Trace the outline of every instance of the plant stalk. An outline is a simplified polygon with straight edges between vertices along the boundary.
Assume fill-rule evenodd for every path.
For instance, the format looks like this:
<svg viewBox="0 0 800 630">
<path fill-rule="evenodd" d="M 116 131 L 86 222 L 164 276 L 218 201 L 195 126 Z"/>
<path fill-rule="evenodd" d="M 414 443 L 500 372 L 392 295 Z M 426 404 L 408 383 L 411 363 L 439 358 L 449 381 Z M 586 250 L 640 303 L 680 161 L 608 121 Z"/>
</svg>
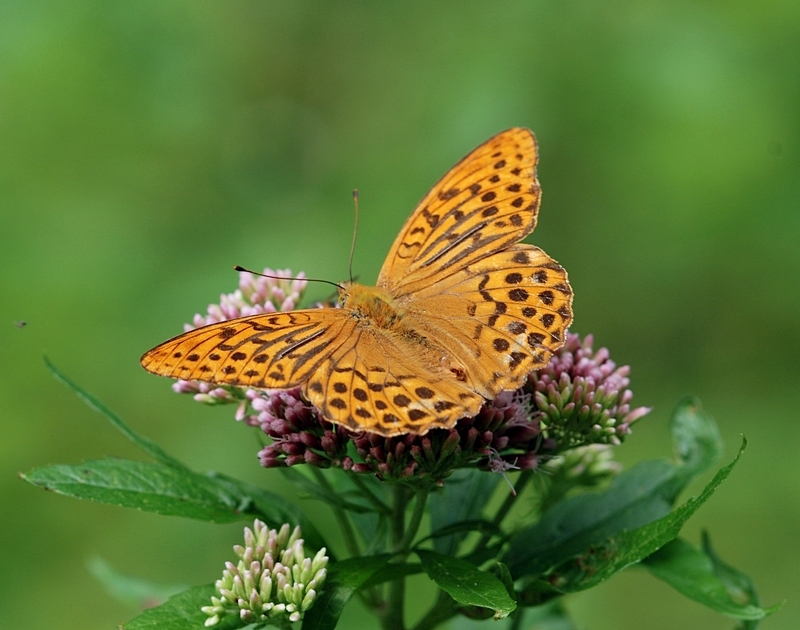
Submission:
<svg viewBox="0 0 800 630">
<path fill-rule="evenodd" d="M 429 493 L 428 488 L 420 491 L 416 494 L 414 510 L 411 517 L 403 538 L 399 544 L 399 549 L 394 549 L 393 551 L 407 555 L 412 543 L 418 532 L 421 521 L 424 515 Z"/>
<path fill-rule="evenodd" d="M 405 630 L 404 613 L 405 579 L 401 578 L 390 582 L 388 588 L 387 607 L 383 619 L 384 630 Z M 397 553 L 401 552 L 403 542 L 405 538 L 405 512 L 408 500 L 405 488 L 400 484 L 395 484 L 393 490 L 393 499 L 392 512 L 390 519 L 391 538 L 390 542 L 392 552 Z"/>
</svg>

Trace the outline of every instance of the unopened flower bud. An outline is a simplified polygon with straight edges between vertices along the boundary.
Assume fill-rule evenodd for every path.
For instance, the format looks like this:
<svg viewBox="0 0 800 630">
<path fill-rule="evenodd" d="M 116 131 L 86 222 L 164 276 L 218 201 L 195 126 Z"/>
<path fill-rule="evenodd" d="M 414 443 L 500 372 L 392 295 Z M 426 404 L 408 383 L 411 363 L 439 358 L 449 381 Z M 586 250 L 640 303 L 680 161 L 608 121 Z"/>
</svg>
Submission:
<svg viewBox="0 0 800 630">
<path fill-rule="evenodd" d="M 306 558 L 301 529 L 296 526 L 292 531 L 288 524 L 283 525 L 280 530 L 270 530 L 263 522 L 256 520 L 253 529 L 245 528 L 245 546 L 236 545 L 234 550 L 240 561 L 238 566 L 226 561 L 222 579 L 216 581 L 219 596 L 212 596 L 212 606 L 205 606 L 200 610 L 209 617 L 205 622 L 206 627 L 214 626 L 226 615 L 235 614 L 248 623 L 269 619 L 281 626 L 280 616 L 291 622 L 301 620 L 304 613 L 313 602 L 315 594 L 325 581 L 328 558 L 323 548 L 311 558 Z M 275 561 L 279 556 L 283 562 Z"/>
</svg>

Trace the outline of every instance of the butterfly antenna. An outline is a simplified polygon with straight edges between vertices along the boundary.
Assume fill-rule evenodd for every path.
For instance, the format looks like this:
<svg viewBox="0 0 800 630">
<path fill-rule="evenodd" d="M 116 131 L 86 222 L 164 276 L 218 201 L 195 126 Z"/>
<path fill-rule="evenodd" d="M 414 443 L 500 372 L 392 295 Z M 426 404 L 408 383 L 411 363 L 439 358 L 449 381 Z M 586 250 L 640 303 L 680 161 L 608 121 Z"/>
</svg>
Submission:
<svg viewBox="0 0 800 630">
<path fill-rule="evenodd" d="M 343 289 L 343 287 L 337 283 L 322 279 L 304 278 L 290 277 L 271 275 L 254 271 L 235 264 L 234 269 L 240 272 L 247 272 L 257 276 L 280 280 L 301 280 L 309 282 L 319 282 L 329 284 L 336 287 L 339 289 Z"/>
<path fill-rule="evenodd" d="M 355 221 L 349 261 L 349 273 L 350 283 L 353 284 L 353 279 L 352 266 L 357 235 L 359 214 L 358 207 L 358 189 L 353 189 L 353 195 L 355 211 Z"/>
</svg>

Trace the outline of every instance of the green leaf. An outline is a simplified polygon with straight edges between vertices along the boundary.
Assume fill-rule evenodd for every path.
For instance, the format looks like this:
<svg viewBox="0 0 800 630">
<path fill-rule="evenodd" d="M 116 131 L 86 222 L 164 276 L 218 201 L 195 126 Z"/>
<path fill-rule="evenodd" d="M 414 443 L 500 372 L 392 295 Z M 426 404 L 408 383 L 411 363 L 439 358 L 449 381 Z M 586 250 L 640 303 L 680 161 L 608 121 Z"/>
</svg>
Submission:
<svg viewBox="0 0 800 630">
<path fill-rule="evenodd" d="M 134 431 L 118 416 L 96 398 L 71 381 L 50 362 L 49 358 L 45 356 L 44 360 L 47 367 L 57 380 L 61 382 L 74 392 L 89 407 L 103 416 L 126 437 L 154 459 L 163 464 L 174 468 L 187 469 L 183 463 L 169 455 L 148 438 L 139 435 Z"/>
<path fill-rule="evenodd" d="M 302 625 L 302 630 L 330 630 L 335 627 L 345 605 L 356 591 L 360 588 L 376 573 L 385 566 L 390 557 L 386 555 L 351 558 L 343 561 L 330 564 L 325 584 L 313 605 L 306 613 Z"/>
<path fill-rule="evenodd" d="M 511 539 L 511 545 L 503 559 L 515 579 L 525 575 L 537 575 L 568 558 L 584 552 L 590 545 L 625 529 L 631 529 L 653 521 L 668 513 L 675 493 L 675 467 L 666 461 L 651 461 L 642 463 L 618 475 L 607 490 L 601 493 L 587 493 L 559 502 L 545 514 L 539 522 L 521 531 Z"/>
<path fill-rule="evenodd" d="M 672 416 L 670 426 L 674 447 L 679 461 L 683 466 L 684 474 L 692 478 L 700 472 L 707 470 L 720 460 L 723 450 L 723 444 L 716 423 L 702 411 L 700 401 L 692 397 L 686 397 L 677 404 Z"/>
<path fill-rule="evenodd" d="M 189 471 L 160 464 L 108 458 L 88 461 L 80 465 L 56 465 L 37 468 L 22 476 L 29 482 L 64 495 L 169 515 L 219 522 L 232 522 L 243 517 L 243 498 L 226 492 L 206 477 Z"/>
<path fill-rule="evenodd" d="M 169 515 L 222 523 L 258 517 L 272 528 L 278 528 L 285 523 L 301 526 L 306 543 L 313 548 L 327 547 L 324 539 L 310 520 L 298 508 L 281 497 L 258 487 L 220 474 L 204 475 L 160 464 L 111 458 L 88 461 L 80 465 L 56 465 L 38 468 L 20 476 L 28 482 L 63 495 Z M 327 554 L 333 559 L 331 551 Z"/>
<path fill-rule="evenodd" d="M 623 531 L 636 529 L 667 514 L 680 493 L 696 476 L 709 468 L 718 458 L 721 445 L 715 423 L 700 411 L 698 402 L 693 399 L 685 399 L 679 403 L 673 415 L 672 431 L 678 458 L 677 464 L 661 460 L 643 462 L 617 476 L 604 492 L 589 492 L 560 501 L 547 511 L 539 522 L 517 533 L 511 540 L 511 546 L 503 558 L 515 578 L 527 575 L 535 576 L 571 558 L 584 553 L 594 544 L 599 543 Z"/>
<path fill-rule="evenodd" d="M 474 469 L 460 469 L 450 476 L 444 486 L 431 493 L 429 507 L 431 519 L 431 530 L 440 531 L 462 521 L 473 521 L 479 519 L 486 504 L 502 477 Z M 444 555 L 452 555 L 468 532 L 464 530 L 454 530 L 453 534 L 436 538 L 433 543 L 435 551 Z"/>
<path fill-rule="evenodd" d="M 761 603 L 755 585 L 749 577 L 724 562 L 717 556 L 712 547 L 707 532 L 703 529 L 702 536 L 702 549 L 711 559 L 714 564 L 715 573 L 731 592 L 742 592 L 748 597 L 750 602 L 761 607 Z M 760 620 L 741 620 L 734 630 L 757 630 L 760 624 Z M 767 609 L 769 614 L 773 613 L 772 607 Z"/>
<path fill-rule="evenodd" d="M 504 585 L 508 594 L 512 599 L 516 599 L 514 583 L 513 579 L 506 565 L 501 562 L 497 562 L 493 568 L 493 572 Z"/>
<path fill-rule="evenodd" d="M 765 609 L 760 607 L 754 586 L 747 576 L 723 563 L 715 555 L 707 553 L 710 548 L 706 542 L 706 552 L 679 538 L 674 540 L 643 560 L 643 565 L 656 577 L 664 581 L 684 595 L 724 615 L 738 619 L 749 620 L 759 620 L 780 608 L 781 604 Z"/>
<path fill-rule="evenodd" d="M 415 552 L 421 560 L 426 573 L 440 588 L 446 592 L 458 603 L 495 610 L 495 619 L 503 619 L 516 608 L 516 603 L 509 595 L 503 582 L 490 573 L 482 572 L 473 565 L 461 559 L 426 550 L 416 550 Z"/>
<path fill-rule="evenodd" d="M 100 557 L 93 557 L 87 563 L 89 571 L 104 587 L 109 594 L 118 601 L 141 608 L 153 606 L 157 603 L 164 602 L 170 597 L 186 589 L 187 585 L 166 585 L 139 578 L 126 575 L 115 570 L 110 564 Z"/>
<path fill-rule="evenodd" d="M 641 561 L 675 538 L 683 525 L 700 506 L 707 501 L 717 488 L 728 476 L 746 447 L 744 439 L 740 450 L 735 459 L 728 465 L 720 469 L 698 497 L 693 497 L 664 517 L 634 530 L 622 531 L 597 544 L 591 545 L 580 555 L 562 563 L 548 574 L 545 579 L 563 592 L 572 592 L 588 589 L 607 579 L 617 572 L 634 563 Z"/>
<path fill-rule="evenodd" d="M 213 584 L 193 587 L 172 597 L 164 604 L 155 608 L 148 609 L 130 621 L 119 627 L 125 630 L 202 630 L 208 616 L 201 611 L 201 607 L 211 605 L 211 597 L 217 592 Z M 228 630 L 244 627 L 248 625 L 235 615 L 226 615 L 213 629 L 218 630 Z"/>
</svg>

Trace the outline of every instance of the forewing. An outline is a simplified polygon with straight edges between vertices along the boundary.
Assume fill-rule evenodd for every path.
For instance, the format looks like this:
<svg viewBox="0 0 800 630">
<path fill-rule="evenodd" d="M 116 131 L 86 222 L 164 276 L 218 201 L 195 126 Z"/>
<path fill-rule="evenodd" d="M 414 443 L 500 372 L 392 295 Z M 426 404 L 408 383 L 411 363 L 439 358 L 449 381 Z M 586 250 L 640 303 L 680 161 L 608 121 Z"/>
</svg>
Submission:
<svg viewBox="0 0 800 630">
<path fill-rule="evenodd" d="M 361 327 L 333 352 L 329 361 L 304 384 L 304 395 L 318 408 L 327 419 L 356 431 L 364 430 L 387 436 L 410 433 L 423 434 L 433 428 L 453 426 L 460 417 L 476 415 L 483 403 L 483 398 L 468 387 L 447 369 L 436 369 L 426 351 L 413 346 L 414 342 L 391 336 L 367 326 Z"/>
<path fill-rule="evenodd" d="M 190 331 L 169 340 L 146 353 L 141 360 L 142 366 L 149 371 L 162 376 L 255 388 L 287 388 L 296 386 L 307 380 L 350 335 L 354 327 L 353 321 L 343 309 L 322 308 L 249 316 L 217 323 Z"/>
<path fill-rule="evenodd" d="M 519 241 L 534 229 L 540 201 L 540 188 L 536 177 L 537 149 L 533 132 L 522 128 L 512 128 L 495 136 L 466 156 L 443 177 L 422 200 L 400 231 L 380 272 L 378 286 L 387 289 L 395 296 L 410 294 L 444 276 L 452 274 L 485 257 L 500 251 Z"/>
<path fill-rule="evenodd" d="M 415 294 L 407 307 L 409 314 L 428 335 L 464 363 L 469 384 L 484 397 L 493 398 L 502 390 L 515 389 L 523 383 L 528 373 L 546 366 L 553 352 L 563 345 L 567 329 L 572 321 L 572 291 L 564 269 L 540 249 L 530 245 L 520 244 L 485 259 Z"/>
</svg>

